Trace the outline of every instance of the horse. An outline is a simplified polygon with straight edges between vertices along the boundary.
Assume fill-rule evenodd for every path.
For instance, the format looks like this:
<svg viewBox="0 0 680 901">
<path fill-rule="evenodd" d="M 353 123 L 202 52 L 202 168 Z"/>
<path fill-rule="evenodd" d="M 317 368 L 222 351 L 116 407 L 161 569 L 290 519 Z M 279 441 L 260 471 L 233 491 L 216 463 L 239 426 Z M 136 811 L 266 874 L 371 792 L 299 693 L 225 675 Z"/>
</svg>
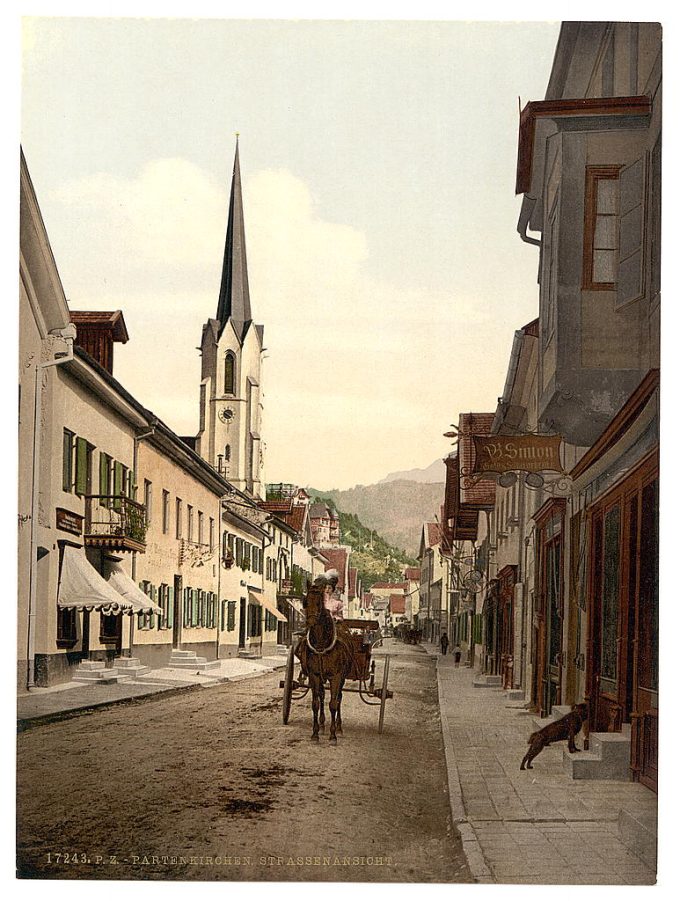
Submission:
<svg viewBox="0 0 680 901">
<path fill-rule="evenodd" d="M 337 745 L 337 732 L 342 733 L 341 704 L 343 686 L 352 668 L 353 658 L 351 649 L 343 637 L 338 635 L 338 627 L 324 604 L 325 590 L 322 584 L 315 583 L 308 590 L 302 604 L 306 615 L 306 633 L 296 652 L 304 671 L 308 676 L 312 694 L 313 728 L 311 739 L 318 742 L 320 726 L 325 729 L 324 697 L 325 693 L 325 682 L 329 681 L 331 722 L 329 741 Z"/>
</svg>

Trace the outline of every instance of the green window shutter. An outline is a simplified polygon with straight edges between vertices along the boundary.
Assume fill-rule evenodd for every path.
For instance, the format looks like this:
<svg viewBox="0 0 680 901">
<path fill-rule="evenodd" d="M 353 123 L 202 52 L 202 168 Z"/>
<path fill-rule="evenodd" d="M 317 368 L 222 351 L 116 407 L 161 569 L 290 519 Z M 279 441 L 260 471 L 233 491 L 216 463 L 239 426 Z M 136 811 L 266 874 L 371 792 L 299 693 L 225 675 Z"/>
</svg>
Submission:
<svg viewBox="0 0 680 901">
<path fill-rule="evenodd" d="M 108 495 L 108 484 L 109 460 L 106 454 L 100 452 L 99 457 L 99 494 L 103 496 Z M 106 506 L 106 502 L 101 500 L 99 505 Z"/>
<path fill-rule="evenodd" d="M 187 628 L 190 624 L 190 589 L 185 587 L 183 598 L 183 625 Z"/>
<path fill-rule="evenodd" d="M 72 486 L 73 447 L 73 434 L 64 428 L 63 437 L 63 466 L 62 487 L 65 492 L 72 492 Z"/>
<path fill-rule="evenodd" d="M 123 493 L 123 465 L 117 461 L 114 464 L 114 475 L 113 494 L 118 497 Z M 121 500 L 115 500 L 113 506 L 115 510 L 120 511 L 121 507 Z"/>
<path fill-rule="evenodd" d="M 620 197 L 619 246 L 619 262 L 617 282 L 617 303 L 622 304 L 639 298 L 644 294 L 643 236 L 645 169 L 643 159 L 639 159 L 629 166 L 623 168 L 619 175 Z"/>
<path fill-rule="evenodd" d="M 194 589 L 191 589 L 191 611 L 192 609 L 191 618 L 191 625 L 195 628 L 198 624 L 198 590 Z"/>
<path fill-rule="evenodd" d="M 235 621 L 236 601 L 228 601 L 227 627 L 227 631 L 234 631 L 235 627 Z"/>
<path fill-rule="evenodd" d="M 162 587 L 160 590 L 156 587 L 152 585 L 151 592 L 152 601 L 153 600 L 163 608 L 163 598 Z M 162 627 L 163 613 L 155 615 L 156 627 L 159 631 Z M 152 614 L 152 624 L 154 618 Z"/>
<path fill-rule="evenodd" d="M 168 587 L 167 592 L 167 626 L 170 630 L 174 625 L 174 590 L 172 587 Z"/>
</svg>

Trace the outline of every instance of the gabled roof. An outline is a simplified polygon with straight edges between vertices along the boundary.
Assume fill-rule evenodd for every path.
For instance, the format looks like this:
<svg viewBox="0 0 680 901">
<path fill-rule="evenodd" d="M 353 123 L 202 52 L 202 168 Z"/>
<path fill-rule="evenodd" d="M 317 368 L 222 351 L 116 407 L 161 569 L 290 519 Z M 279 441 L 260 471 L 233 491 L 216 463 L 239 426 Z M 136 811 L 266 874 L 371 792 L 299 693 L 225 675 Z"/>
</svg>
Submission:
<svg viewBox="0 0 680 901">
<path fill-rule="evenodd" d="M 126 343 L 129 338 L 122 310 L 115 311 L 70 311 L 70 318 L 76 327 L 98 329 L 109 331 L 114 342 Z"/>
<path fill-rule="evenodd" d="M 404 571 L 404 576 L 406 580 L 413 581 L 420 581 L 421 576 L 421 572 L 420 568 L 416 567 L 406 567 Z"/>
<path fill-rule="evenodd" d="M 349 567 L 349 578 L 348 597 L 351 599 L 357 596 L 357 582 L 358 570 L 353 567 Z"/>
<path fill-rule="evenodd" d="M 328 569 L 336 569 L 339 574 L 338 589 L 344 592 L 346 583 L 345 576 L 349 555 L 349 551 L 344 548 L 323 548 L 323 554 L 329 562 Z"/>
<path fill-rule="evenodd" d="M 330 519 L 329 508 L 324 503 L 314 503 L 309 506 L 309 515 L 311 519 L 318 519 L 325 518 Z"/>
<path fill-rule="evenodd" d="M 396 614 L 405 614 L 405 605 L 406 599 L 403 594 L 391 594 L 389 600 L 389 608 L 391 613 Z"/>
</svg>

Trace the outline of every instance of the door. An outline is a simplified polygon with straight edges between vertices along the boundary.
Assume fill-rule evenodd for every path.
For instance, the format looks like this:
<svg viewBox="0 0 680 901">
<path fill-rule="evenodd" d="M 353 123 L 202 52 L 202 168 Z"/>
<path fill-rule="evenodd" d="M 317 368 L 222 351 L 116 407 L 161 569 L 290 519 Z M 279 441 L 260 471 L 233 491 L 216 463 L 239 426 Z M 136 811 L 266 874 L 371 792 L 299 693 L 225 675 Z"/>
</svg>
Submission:
<svg viewBox="0 0 680 901">
<path fill-rule="evenodd" d="M 241 598 L 240 601 L 239 630 L 239 649 L 245 649 L 246 643 L 247 608 L 247 602 L 245 598 Z"/>
<path fill-rule="evenodd" d="M 565 503 L 563 499 L 550 499 L 536 515 L 538 556 L 537 565 L 538 595 L 535 619 L 536 629 L 536 649 L 532 705 L 542 717 L 550 714 L 552 707 L 561 703 L 563 622 L 563 535 Z"/>
<path fill-rule="evenodd" d="M 633 697 L 634 712 L 633 717 L 633 772 L 643 784 L 657 792 L 658 782 L 658 596 L 658 476 L 642 487 L 639 571 L 639 587 L 636 606 L 636 615 L 638 626 L 637 654 L 634 662 Z"/>
<path fill-rule="evenodd" d="M 642 464 L 591 510 L 592 531 L 589 618 L 588 679 L 592 731 L 621 731 L 623 724 L 631 723 L 631 776 L 656 791 L 657 785 L 658 718 L 658 463 L 655 455 Z"/>
<path fill-rule="evenodd" d="M 175 575 L 174 580 L 173 605 L 173 648 L 177 649 L 181 649 L 181 638 L 182 616 L 181 602 L 182 594 L 182 577 Z"/>
</svg>

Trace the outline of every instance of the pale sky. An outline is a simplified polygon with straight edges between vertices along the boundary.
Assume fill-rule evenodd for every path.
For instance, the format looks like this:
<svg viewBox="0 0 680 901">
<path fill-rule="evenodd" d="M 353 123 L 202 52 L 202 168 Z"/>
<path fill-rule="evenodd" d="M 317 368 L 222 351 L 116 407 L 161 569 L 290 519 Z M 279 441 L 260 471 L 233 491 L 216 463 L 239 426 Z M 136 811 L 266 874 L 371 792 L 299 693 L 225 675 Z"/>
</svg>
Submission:
<svg viewBox="0 0 680 901">
<path fill-rule="evenodd" d="M 519 102 L 544 98 L 559 29 L 559 23 L 527 23 L 42 19 L 24 20 L 22 144 L 71 309 L 123 309 L 131 341 L 116 350 L 114 375 L 141 401 L 182 435 L 197 432 L 201 325 L 216 312 L 235 134 L 239 130 L 251 299 L 254 318 L 265 325 L 264 420 L 267 480 L 342 488 L 375 482 L 391 471 L 426 466 L 451 449 L 442 434 L 462 411 L 493 411 L 502 391 L 514 331 L 538 315 L 537 248 L 522 243 L 516 231 L 520 199 L 514 193 Z"/>
</svg>

